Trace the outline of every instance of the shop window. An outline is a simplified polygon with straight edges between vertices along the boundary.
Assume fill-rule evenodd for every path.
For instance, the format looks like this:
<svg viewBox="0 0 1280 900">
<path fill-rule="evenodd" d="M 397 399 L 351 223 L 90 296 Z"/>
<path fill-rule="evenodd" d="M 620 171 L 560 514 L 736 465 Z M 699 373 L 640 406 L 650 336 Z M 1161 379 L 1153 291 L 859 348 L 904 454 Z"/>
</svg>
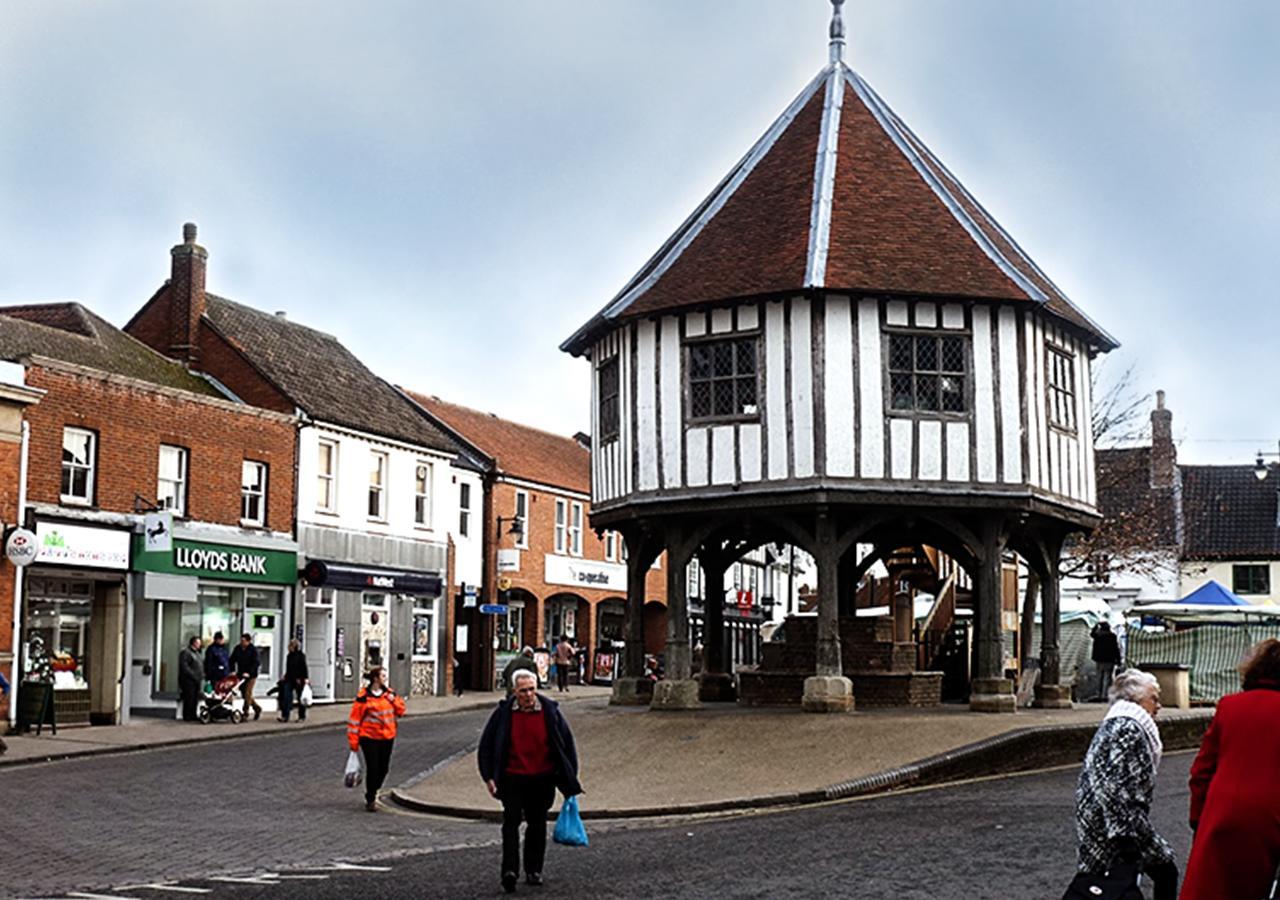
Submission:
<svg viewBox="0 0 1280 900">
<path fill-rule="evenodd" d="M 317 511 L 332 513 L 337 513 L 337 478 L 338 446 L 334 442 L 323 440 L 318 443 Z"/>
<path fill-rule="evenodd" d="M 1233 566 L 1233 591 L 1238 594 L 1245 595 L 1265 595 L 1270 593 L 1269 564 L 1242 564 Z"/>
<path fill-rule="evenodd" d="M 436 657 L 435 618 L 434 610 L 430 608 L 415 607 L 414 611 L 413 638 L 413 661 L 430 661 Z"/>
<path fill-rule="evenodd" d="M 464 483 L 459 485 L 459 522 L 458 531 L 460 537 L 469 537 L 469 523 L 471 512 L 471 484 Z"/>
<path fill-rule="evenodd" d="M 367 510 L 368 518 L 381 521 L 386 519 L 385 500 L 385 486 L 388 460 L 386 452 L 372 451 L 370 455 L 370 469 Z"/>
<path fill-rule="evenodd" d="M 186 501 L 188 474 L 189 452 L 186 448 L 161 444 L 159 452 L 158 480 L 156 504 L 161 510 L 172 510 L 175 515 L 182 516 L 186 514 Z"/>
<path fill-rule="evenodd" d="M 583 505 L 578 502 L 571 503 L 569 527 L 569 553 L 580 558 L 583 554 L 582 542 L 583 538 Z"/>
<path fill-rule="evenodd" d="M 598 369 L 599 432 L 599 440 L 601 444 L 617 439 L 620 429 L 620 397 L 619 360 L 615 357 L 604 362 Z"/>
<path fill-rule="evenodd" d="M 69 427 L 64 429 L 63 440 L 61 486 L 61 502 L 71 504 L 92 504 L 94 490 L 97 438 L 96 432 L 83 429 Z"/>
<path fill-rule="evenodd" d="M 747 337 L 700 341 L 687 345 L 686 363 L 689 418 L 690 422 L 713 421 L 753 421 L 758 419 L 758 337 Z"/>
<path fill-rule="evenodd" d="M 567 521 L 568 515 L 567 501 L 560 499 L 555 499 L 555 508 L 554 549 L 557 554 L 564 554 L 568 541 Z"/>
<path fill-rule="evenodd" d="M 28 603 L 24 637 L 22 669 L 24 679 L 51 682 L 55 690 L 87 690 L 91 662 L 88 653 L 92 590 L 90 582 L 45 581 L 33 579 L 28 585 Z"/>
<path fill-rule="evenodd" d="M 365 593 L 362 598 L 362 603 L 364 607 L 385 608 L 388 606 L 388 595 L 384 593 Z"/>
<path fill-rule="evenodd" d="M 515 541 L 515 547 L 523 549 L 527 549 L 529 545 L 529 516 L 528 512 L 529 502 L 528 492 L 521 490 L 515 491 L 514 520 L 519 523 L 519 531 Z"/>
<path fill-rule="evenodd" d="M 1074 369 L 1074 359 L 1070 354 L 1046 345 L 1047 395 L 1046 399 L 1048 407 L 1050 424 L 1073 434 L 1076 430 L 1076 407 Z"/>
<path fill-rule="evenodd" d="M 939 336 L 890 333 L 887 358 L 890 408 L 895 411 L 934 413 L 963 413 L 967 411 L 966 383 L 968 367 L 968 337 L 955 335 Z"/>
<path fill-rule="evenodd" d="M 266 524 L 267 464 L 249 460 L 244 460 L 242 464 L 242 510 L 241 519 L 244 524 L 262 526 Z"/>
<path fill-rule="evenodd" d="M 306 605 L 333 607 L 335 602 L 336 592 L 334 588 L 319 588 L 311 587 L 305 589 L 304 599 Z"/>
<path fill-rule="evenodd" d="M 498 652 L 505 653 L 514 653 L 519 651 L 523 645 L 524 611 L 523 605 L 517 606 L 509 603 L 507 614 L 495 616 L 495 638 Z"/>
<path fill-rule="evenodd" d="M 428 526 L 430 522 L 430 491 L 432 472 L 431 464 L 421 462 L 416 465 L 414 486 L 415 494 L 415 524 L 421 526 Z"/>
</svg>

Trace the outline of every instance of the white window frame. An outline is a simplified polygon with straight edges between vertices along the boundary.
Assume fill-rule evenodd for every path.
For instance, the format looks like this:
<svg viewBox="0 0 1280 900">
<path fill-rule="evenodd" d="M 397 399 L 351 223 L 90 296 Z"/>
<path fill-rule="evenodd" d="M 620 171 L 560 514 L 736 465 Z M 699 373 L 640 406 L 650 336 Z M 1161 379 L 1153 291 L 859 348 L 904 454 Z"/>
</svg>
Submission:
<svg viewBox="0 0 1280 900">
<path fill-rule="evenodd" d="M 387 518 L 386 486 L 389 463 L 389 454 L 384 451 L 371 450 L 369 458 L 370 463 L 366 513 L 370 521 L 385 522 Z M 376 510 L 373 508 L 376 500 Z"/>
<path fill-rule="evenodd" d="M 170 510 L 177 516 L 185 516 L 188 485 L 189 481 L 189 466 L 190 454 L 187 448 L 170 444 L 160 444 L 158 454 L 158 472 L 156 494 L 156 504 L 159 509 Z M 178 470 L 176 478 L 167 477 L 163 474 L 166 451 L 177 451 Z M 171 485 L 173 489 L 173 497 L 168 497 L 164 489 L 165 485 Z"/>
<path fill-rule="evenodd" d="M 471 489 L 472 485 L 468 482 L 460 482 L 459 487 L 459 515 L 458 532 L 460 537 L 470 537 L 471 499 Z"/>
<path fill-rule="evenodd" d="M 569 553 L 574 556 L 583 557 L 583 539 L 584 511 L 583 504 L 579 502 L 573 502 L 570 506 L 570 516 L 568 529 L 569 543 Z"/>
<path fill-rule="evenodd" d="M 265 526 L 267 517 L 268 465 L 263 462 L 244 458 L 242 462 L 242 499 L 241 522 L 248 525 Z M 255 491 L 248 482 L 247 475 L 251 466 L 260 475 L 259 488 Z M 246 504 L 252 498 L 256 499 L 259 506 L 259 513 L 257 517 L 246 515 Z"/>
<path fill-rule="evenodd" d="M 336 441 L 325 439 L 319 439 L 317 447 L 317 485 L 318 491 L 316 501 L 317 511 L 336 514 L 338 510 L 338 474 L 339 446 Z M 327 471 L 321 468 L 325 448 L 329 450 L 329 467 Z M 324 503 L 324 495 L 327 489 L 328 503 Z M 320 484 L 325 484 L 325 489 L 319 488 Z"/>
<path fill-rule="evenodd" d="M 604 557 L 606 561 L 616 562 L 618 553 L 618 534 L 610 530 L 604 532 Z"/>
<path fill-rule="evenodd" d="M 74 505 L 92 505 L 94 496 L 96 473 L 97 434 L 92 430 L 68 426 L 63 428 L 63 457 L 60 474 L 60 501 L 65 504 Z M 82 465 L 74 462 L 68 462 L 66 458 L 68 437 L 87 437 L 86 463 Z M 73 474 L 68 484 L 74 485 L 74 472 L 85 471 L 85 496 L 61 492 L 61 477 L 70 469 Z"/>
<path fill-rule="evenodd" d="M 432 482 L 434 470 L 432 463 L 425 460 L 418 460 L 415 465 L 414 474 L 414 522 L 417 527 L 427 528 L 431 527 L 432 517 L 431 499 L 432 495 Z M 420 470 L 425 470 L 425 474 L 419 483 Z"/>
<path fill-rule="evenodd" d="M 515 541 L 515 547 L 521 549 L 529 549 L 529 495 L 527 491 L 518 489 L 515 492 L 514 503 L 513 520 L 517 520 L 521 523 L 520 535 Z"/>
<path fill-rule="evenodd" d="M 558 554 L 564 554 L 568 545 L 568 502 L 561 498 L 555 498 L 554 544 L 554 552 Z"/>
</svg>

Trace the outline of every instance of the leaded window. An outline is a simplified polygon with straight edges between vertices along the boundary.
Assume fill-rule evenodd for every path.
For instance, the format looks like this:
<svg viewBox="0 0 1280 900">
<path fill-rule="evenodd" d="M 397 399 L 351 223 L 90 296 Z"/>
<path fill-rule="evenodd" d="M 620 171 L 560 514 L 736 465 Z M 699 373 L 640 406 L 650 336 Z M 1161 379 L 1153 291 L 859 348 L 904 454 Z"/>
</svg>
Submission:
<svg viewBox="0 0 1280 900">
<path fill-rule="evenodd" d="M 967 413 L 968 337 L 959 335 L 907 334 L 891 333 L 889 337 L 888 358 L 891 409 L 897 411 Z"/>
<path fill-rule="evenodd" d="M 1076 417 L 1074 363 L 1073 357 L 1067 353 L 1052 347 L 1046 347 L 1047 391 L 1047 402 L 1051 424 L 1059 428 L 1072 432 L 1076 431 Z"/>
<path fill-rule="evenodd" d="M 600 432 L 599 438 L 602 443 L 617 438 L 620 430 L 619 377 L 619 360 L 615 357 L 600 365 L 598 376 Z"/>
<path fill-rule="evenodd" d="M 695 342 L 688 345 L 687 352 L 690 420 L 706 420 L 754 418 L 758 416 L 758 340 L 754 337 Z"/>
</svg>

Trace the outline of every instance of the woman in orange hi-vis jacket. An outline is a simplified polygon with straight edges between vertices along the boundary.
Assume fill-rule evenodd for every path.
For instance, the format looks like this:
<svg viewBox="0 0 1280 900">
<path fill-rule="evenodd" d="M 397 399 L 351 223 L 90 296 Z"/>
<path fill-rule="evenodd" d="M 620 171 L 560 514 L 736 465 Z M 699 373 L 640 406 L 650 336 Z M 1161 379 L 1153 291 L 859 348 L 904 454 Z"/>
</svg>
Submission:
<svg viewBox="0 0 1280 900">
<path fill-rule="evenodd" d="M 366 810 L 375 813 L 377 793 L 386 778 L 397 728 L 397 719 L 407 713 L 404 699 L 394 693 L 386 682 L 384 670 L 376 666 L 366 676 L 368 683 L 355 699 L 347 725 L 348 743 L 352 751 L 363 751 L 366 769 Z"/>
</svg>

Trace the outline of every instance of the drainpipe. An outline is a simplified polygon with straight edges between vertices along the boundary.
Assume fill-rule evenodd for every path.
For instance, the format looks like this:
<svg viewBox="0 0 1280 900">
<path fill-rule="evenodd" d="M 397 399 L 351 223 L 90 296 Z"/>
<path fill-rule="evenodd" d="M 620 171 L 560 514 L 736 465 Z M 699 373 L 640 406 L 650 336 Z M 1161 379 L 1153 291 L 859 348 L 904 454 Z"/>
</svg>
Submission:
<svg viewBox="0 0 1280 900">
<path fill-rule="evenodd" d="M 12 638 L 12 651 L 9 704 L 9 721 L 10 729 L 16 727 L 18 706 L 17 695 L 19 683 L 21 627 L 23 615 L 22 608 L 25 566 L 15 566 Z M 24 418 L 21 424 L 21 436 L 17 522 L 20 527 L 25 522 L 30 431 L 29 422 Z"/>
</svg>

